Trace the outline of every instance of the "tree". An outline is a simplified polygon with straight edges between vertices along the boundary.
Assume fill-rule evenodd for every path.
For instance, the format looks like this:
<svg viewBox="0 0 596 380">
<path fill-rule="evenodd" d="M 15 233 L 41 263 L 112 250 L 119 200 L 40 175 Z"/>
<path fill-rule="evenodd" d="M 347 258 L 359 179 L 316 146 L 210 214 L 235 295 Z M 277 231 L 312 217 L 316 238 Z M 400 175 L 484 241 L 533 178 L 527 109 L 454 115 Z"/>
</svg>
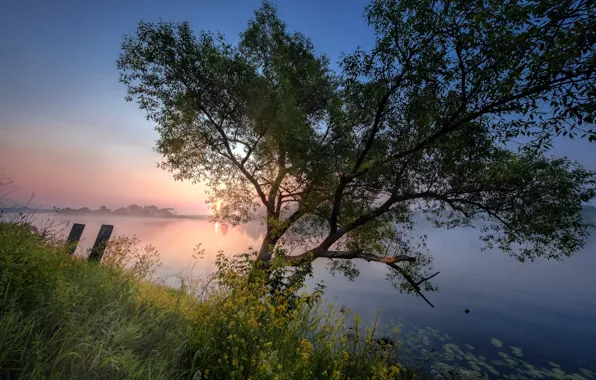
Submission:
<svg viewBox="0 0 596 380">
<path fill-rule="evenodd" d="M 121 215 L 125 215 L 129 213 L 129 209 L 122 207 L 119 208 L 113 211 L 114 214 Z"/>
<path fill-rule="evenodd" d="M 139 206 L 135 204 L 132 204 L 130 205 L 126 208 L 132 212 L 137 212 L 143 209 Z"/>
<path fill-rule="evenodd" d="M 173 217 L 177 216 L 177 213 L 175 209 L 173 208 L 164 208 L 160 210 L 162 211 L 163 216 L 168 217 Z"/>
<path fill-rule="evenodd" d="M 102 205 L 96 212 L 101 213 L 110 213 L 111 211 L 111 210 L 107 208 L 108 207 Z"/>
<path fill-rule="evenodd" d="M 160 133 L 155 149 L 163 156 L 162 168 L 171 171 L 176 179 L 206 182 L 210 189 L 209 203 L 223 205 L 214 211 L 217 219 L 235 225 L 252 220 L 260 207 L 266 211 L 266 232 L 257 259 L 267 264 L 278 254 L 292 265 L 320 258 L 332 259 L 332 267 L 354 275 L 353 258 L 383 263 L 392 268 L 397 287 L 418 292 L 425 286 L 430 287 L 423 237 L 417 237 L 412 217 L 420 213 L 440 227 L 481 225 L 482 240 L 522 260 L 567 257 L 583 245 L 590 225 L 581 219 L 581 205 L 595 197 L 595 174 L 567 159 L 547 156 L 553 138 L 560 136 L 594 139 L 596 18 L 593 2 L 568 0 L 491 1 L 467 0 L 374 0 L 366 9 L 366 19 L 377 37 L 371 51 L 359 49 L 342 57 L 337 72 L 330 69 L 328 57 L 317 54 L 311 41 L 301 33 L 289 32 L 270 3 L 264 2 L 234 47 L 220 34 L 205 32 L 194 35 L 188 23 L 140 23 L 136 32 L 124 39 L 118 63 L 121 81 L 128 87 L 127 101 L 136 100 Z M 305 248 L 302 254 L 286 255 L 283 248 L 293 243 Z"/>
</svg>

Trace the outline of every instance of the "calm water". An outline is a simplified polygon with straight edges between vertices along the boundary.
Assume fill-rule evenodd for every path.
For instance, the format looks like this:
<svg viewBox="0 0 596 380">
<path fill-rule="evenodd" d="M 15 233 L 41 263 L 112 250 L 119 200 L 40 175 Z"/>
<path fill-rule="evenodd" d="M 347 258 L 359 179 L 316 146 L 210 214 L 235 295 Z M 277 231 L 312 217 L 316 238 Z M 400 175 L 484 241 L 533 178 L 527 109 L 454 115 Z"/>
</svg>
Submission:
<svg viewBox="0 0 596 380">
<path fill-rule="evenodd" d="M 430 342 L 423 338 L 426 349 L 436 348 L 438 352 L 447 341 L 461 346 L 467 344 L 475 347 L 474 354 L 498 358 L 497 353 L 502 350 L 511 353 L 510 346 L 523 348 L 524 360 L 538 367 L 547 365 L 547 361 L 555 361 L 567 371 L 576 372 L 578 367 L 596 370 L 596 234 L 591 237 L 585 249 L 564 262 L 544 261 L 523 264 L 497 251 L 482 251 L 475 230 L 433 230 L 422 225 L 420 229 L 428 234 L 428 247 L 435 257 L 434 268 L 442 273 L 433 280 L 440 292 L 427 294 L 435 308 L 429 306 L 419 298 L 399 293 L 384 278 L 387 268 L 382 264 L 358 262 L 361 274 L 353 283 L 341 276 L 333 277 L 325 270 L 325 261 L 315 264 L 315 278 L 327 284 L 327 296 L 339 305 L 345 305 L 366 318 L 373 318 L 377 309 L 381 310 L 380 323 L 383 325 L 401 323 L 406 333 L 430 327 L 441 331 L 433 335 Z M 106 217 L 67 217 L 55 215 L 51 218 L 58 229 L 69 221 L 87 224 L 81 246 L 90 247 L 102 223 L 115 225 L 113 237 L 118 235 L 137 236 L 143 244 L 152 244 L 159 250 L 163 264 L 159 274 L 171 283 L 176 283 L 176 275 L 190 268 L 195 262 L 192 257 L 193 249 L 200 242 L 207 253 L 194 267 L 193 275 L 205 275 L 213 272 L 215 256 L 220 250 L 230 254 L 246 252 L 249 246 L 258 247 L 262 231 L 258 223 L 226 229 L 202 220 L 177 220 Z M 51 216 L 38 214 L 36 224 L 42 224 Z M 503 348 L 498 347 L 490 343 L 494 337 L 503 343 Z M 466 308 L 471 310 L 469 314 L 463 313 Z"/>
</svg>

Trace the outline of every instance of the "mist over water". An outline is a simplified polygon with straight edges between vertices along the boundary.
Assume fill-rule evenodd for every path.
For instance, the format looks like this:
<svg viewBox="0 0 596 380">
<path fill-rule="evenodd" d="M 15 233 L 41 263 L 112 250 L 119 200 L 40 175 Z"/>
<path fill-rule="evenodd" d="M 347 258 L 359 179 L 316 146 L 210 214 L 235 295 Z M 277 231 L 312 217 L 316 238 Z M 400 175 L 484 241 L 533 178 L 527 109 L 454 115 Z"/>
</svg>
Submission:
<svg viewBox="0 0 596 380">
<path fill-rule="evenodd" d="M 439 286 L 439 292 L 426 294 L 436 308 L 431 307 L 420 298 L 400 293 L 385 279 L 387 268 L 382 264 L 357 261 L 360 275 L 353 283 L 342 276 L 332 277 L 326 269 L 326 261 L 315 262 L 314 278 L 308 281 L 310 286 L 322 280 L 326 287 L 326 297 L 338 306 L 345 305 L 368 321 L 373 320 L 377 309 L 381 310 L 379 321 L 382 326 L 404 325 L 403 331 L 431 327 L 452 338 L 452 342 L 460 345 L 469 344 L 475 347 L 477 355 L 496 356 L 497 351 L 491 343 L 492 337 L 502 341 L 504 346 L 523 348 L 524 360 L 541 367 L 549 361 L 555 361 L 564 368 L 573 371 L 580 367 L 596 371 L 596 234 L 590 237 L 584 249 L 563 262 L 541 260 L 533 263 L 522 263 L 496 250 L 481 250 L 482 244 L 474 229 L 436 230 L 422 224 L 419 231 L 428 235 L 427 245 L 434 258 L 434 269 L 441 272 L 432 282 Z M 36 225 L 52 224 L 54 229 L 63 229 L 66 235 L 72 223 L 86 223 L 80 249 L 84 250 L 92 245 L 101 224 L 114 224 L 113 236 L 137 236 L 143 245 L 150 244 L 158 249 L 163 264 L 157 274 L 171 285 L 179 284 L 178 275 L 190 272 L 198 277 L 214 273 L 216 255 L 220 250 L 229 255 L 247 252 L 249 247 L 258 248 L 264 231 L 258 222 L 232 228 L 200 220 L 138 218 L 107 216 L 41 215 L 36 216 Z M 205 254 L 201 260 L 193 260 L 193 250 L 200 242 Z M 437 342 L 439 351 L 444 342 Z"/>
</svg>

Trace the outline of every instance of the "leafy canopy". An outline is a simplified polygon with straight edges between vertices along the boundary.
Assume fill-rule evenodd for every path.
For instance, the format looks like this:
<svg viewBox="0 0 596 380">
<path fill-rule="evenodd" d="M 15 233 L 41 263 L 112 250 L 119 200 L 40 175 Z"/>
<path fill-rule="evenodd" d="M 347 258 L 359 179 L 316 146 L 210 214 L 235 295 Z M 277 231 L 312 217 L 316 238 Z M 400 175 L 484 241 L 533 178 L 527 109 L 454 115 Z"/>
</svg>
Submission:
<svg viewBox="0 0 596 380">
<path fill-rule="evenodd" d="M 327 56 L 316 53 L 312 41 L 299 32 L 290 32 L 267 1 L 256 12 L 235 46 L 219 34 L 208 32 L 192 33 L 189 23 L 140 23 L 136 32 L 124 39 L 118 65 L 130 101 L 135 100 L 160 133 L 156 148 L 163 157 L 162 166 L 180 180 L 202 181 L 210 187 L 210 204 L 221 203 L 215 218 L 235 225 L 255 218 L 260 208 L 265 210 L 267 232 L 257 258 L 267 263 L 279 249 L 293 244 L 303 248 L 303 254 L 284 257 L 290 264 L 318 258 L 333 258 L 332 269 L 358 275 L 351 258 L 385 263 L 392 268 L 390 278 L 406 278 L 401 288 L 420 292 L 421 286 L 431 287 L 424 269 L 431 261 L 424 253 L 424 237 L 415 235 L 413 217 L 420 213 L 442 227 L 482 225 L 482 240 L 521 259 L 567 257 L 583 245 L 589 226 L 581 219 L 581 206 L 595 197 L 594 174 L 568 159 L 548 156 L 552 139 L 560 135 L 594 141 L 596 16 L 593 1 L 543 0 L 516 1 L 444 0 L 374 0 L 366 9 L 365 17 L 376 36 L 371 50 L 357 49 L 341 58 L 338 71 L 331 70 Z"/>
</svg>

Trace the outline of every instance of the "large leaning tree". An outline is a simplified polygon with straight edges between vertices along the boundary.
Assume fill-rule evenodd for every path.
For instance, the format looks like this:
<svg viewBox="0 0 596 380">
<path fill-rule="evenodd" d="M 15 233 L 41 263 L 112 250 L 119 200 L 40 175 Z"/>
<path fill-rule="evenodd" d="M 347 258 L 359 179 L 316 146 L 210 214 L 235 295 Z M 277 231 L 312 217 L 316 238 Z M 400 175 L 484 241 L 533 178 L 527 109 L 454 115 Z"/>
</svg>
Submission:
<svg viewBox="0 0 596 380">
<path fill-rule="evenodd" d="M 317 53 L 310 39 L 300 33 L 290 32 L 272 4 L 265 2 L 250 21 L 236 44 L 227 43 L 222 35 L 208 32 L 193 33 L 188 23 L 140 23 L 136 32 L 124 39 L 118 63 L 121 81 L 128 87 L 127 101 L 136 100 L 160 133 L 156 149 L 163 157 L 161 167 L 174 173 L 175 179 L 199 181 L 209 186 L 211 204 L 221 203 L 214 216 L 234 226 L 265 214 L 266 233 L 256 259 L 268 263 L 278 254 L 291 264 L 322 258 L 332 259 L 333 265 L 353 274 L 352 260 L 359 259 L 383 263 L 392 268 L 390 278 L 402 278 L 401 289 L 419 292 L 429 285 L 427 271 L 419 269 L 430 260 L 423 253 L 423 239 L 417 236 L 414 220 L 421 214 L 440 227 L 480 226 L 483 241 L 522 260 L 567 257 L 583 245 L 590 226 L 581 218 L 581 206 L 595 197 L 595 175 L 570 160 L 547 155 L 555 136 L 596 139 L 594 124 L 596 109 L 596 11 L 592 0 L 392 0 L 373 0 L 364 13 L 376 39 L 371 50 L 358 49 L 343 56 L 334 70 L 326 56 Z M 289 245 L 300 247 L 301 251 L 289 253 Z"/>
</svg>

